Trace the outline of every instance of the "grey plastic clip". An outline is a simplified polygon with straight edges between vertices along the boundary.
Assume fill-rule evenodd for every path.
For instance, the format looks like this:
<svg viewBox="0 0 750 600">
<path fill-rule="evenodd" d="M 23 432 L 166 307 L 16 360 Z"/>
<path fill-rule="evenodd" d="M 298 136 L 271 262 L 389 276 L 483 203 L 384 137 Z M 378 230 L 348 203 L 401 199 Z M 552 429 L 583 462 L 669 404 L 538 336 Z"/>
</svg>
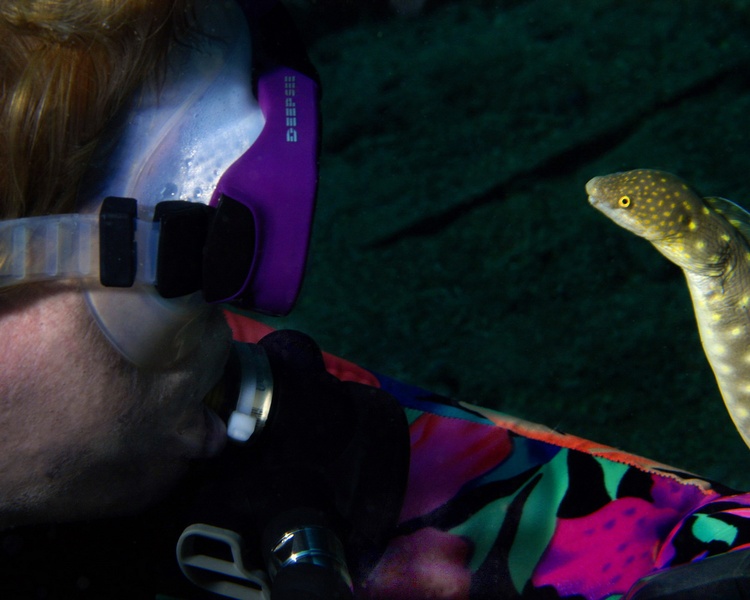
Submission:
<svg viewBox="0 0 750 600">
<path fill-rule="evenodd" d="M 244 544 L 241 536 L 233 531 L 204 524 L 192 524 L 184 530 L 177 543 L 177 560 L 184 575 L 194 584 L 213 593 L 237 600 L 271 600 L 270 589 L 266 575 L 260 570 L 250 570 L 243 563 Z"/>
</svg>

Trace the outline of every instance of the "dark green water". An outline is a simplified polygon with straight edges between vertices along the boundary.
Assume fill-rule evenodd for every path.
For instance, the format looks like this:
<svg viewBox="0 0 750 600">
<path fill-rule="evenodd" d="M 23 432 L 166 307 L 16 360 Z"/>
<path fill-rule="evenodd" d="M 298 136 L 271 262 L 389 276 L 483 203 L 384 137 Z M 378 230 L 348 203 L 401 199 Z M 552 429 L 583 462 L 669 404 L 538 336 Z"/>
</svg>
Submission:
<svg viewBox="0 0 750 600">
<path fill-rule="evenodd" d="M 681 0 L 463 1 L 428 3 L 420 15 L 403 19 L 362 4 L 302 4 L 297 11 L 324 84 L 324 135 L 319 204 L 308 276 L 299 306 L 291 316 L 271 323 L 308 331 L 328 350 L 395 377 L 459 399 L 488 406 L 743 487 L 750 486 L 750 455 L 727 416 L 699 340 L 683 275 L 647 243 L 618 228 L 589 207 L 583 185 L 593 175 L 633 168 L 658 168 L 678 173 L 706 195 L 720 195 L 750 206 L 750 15 L 736 2 Z"/>
</svg>

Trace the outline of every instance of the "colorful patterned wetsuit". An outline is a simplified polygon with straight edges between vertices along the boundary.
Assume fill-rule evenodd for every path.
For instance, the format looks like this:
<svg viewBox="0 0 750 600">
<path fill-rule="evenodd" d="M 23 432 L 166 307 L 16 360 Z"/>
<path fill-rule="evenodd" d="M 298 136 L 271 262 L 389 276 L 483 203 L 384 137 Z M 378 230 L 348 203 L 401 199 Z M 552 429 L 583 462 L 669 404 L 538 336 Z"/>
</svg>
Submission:
<svg viewBox="0 0 750 600">
<path fill-rule="evenodd" d="M 328 370 L 339 377 L 381 387 L 397 398 L 410 420 L 411 455 L 409 483 L 398 530 L 367 580 L 359 583 L 358 597 L 396 600 L 403 598 L 571 598 L 583 600 L 618 599 L 640 578 L 659 570 L 750 545 L 750 494 L 737 493 L 666 466 L 479 407 L 457 404 L 424 391 L 370 372 L 335 357 L 326 356 Z M 265 332 L 252 322 L 230 316 L 236 335 L 250 342 Z"/>
</svg>

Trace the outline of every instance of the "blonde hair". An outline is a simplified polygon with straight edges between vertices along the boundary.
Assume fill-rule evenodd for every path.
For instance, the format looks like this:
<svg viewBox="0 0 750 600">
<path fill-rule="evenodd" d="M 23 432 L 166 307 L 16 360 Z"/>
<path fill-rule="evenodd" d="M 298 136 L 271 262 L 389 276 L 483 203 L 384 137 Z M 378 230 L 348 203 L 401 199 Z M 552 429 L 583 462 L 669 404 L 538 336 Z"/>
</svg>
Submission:
<svg viewBox="0 0 750 600">
<path fill-rule="evenodd" d="M 0 219 L 73 211 L 75 195 L 91 154 L 109 121 L 141 82 L 157 71 L 171 42 L 187 22 L 187 0 L 0 0 Z"/>
</svg>

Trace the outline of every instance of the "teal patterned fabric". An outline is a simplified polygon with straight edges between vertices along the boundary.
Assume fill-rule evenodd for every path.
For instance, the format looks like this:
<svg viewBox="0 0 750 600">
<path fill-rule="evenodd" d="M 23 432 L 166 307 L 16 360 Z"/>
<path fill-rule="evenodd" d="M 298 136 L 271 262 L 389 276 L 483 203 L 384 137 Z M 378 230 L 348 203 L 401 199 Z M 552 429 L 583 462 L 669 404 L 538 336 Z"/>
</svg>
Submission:
<svg viewBox="0 0 750 600">
<path fill-rule="evenodd" d="M 379 385 L 399 399 L 410 421 L 412 455 L 409 485 L 397 532 L 384 555 L 357 593 L 360 598 L 504 598 L 599 600 L 620 598 L 640 578 L 667 568 L 747 546 L 750 542 L 750 494 L 739 493 L 656 463 L 475 406 L 462 405 L 375 374 Z"/>
</svg>

